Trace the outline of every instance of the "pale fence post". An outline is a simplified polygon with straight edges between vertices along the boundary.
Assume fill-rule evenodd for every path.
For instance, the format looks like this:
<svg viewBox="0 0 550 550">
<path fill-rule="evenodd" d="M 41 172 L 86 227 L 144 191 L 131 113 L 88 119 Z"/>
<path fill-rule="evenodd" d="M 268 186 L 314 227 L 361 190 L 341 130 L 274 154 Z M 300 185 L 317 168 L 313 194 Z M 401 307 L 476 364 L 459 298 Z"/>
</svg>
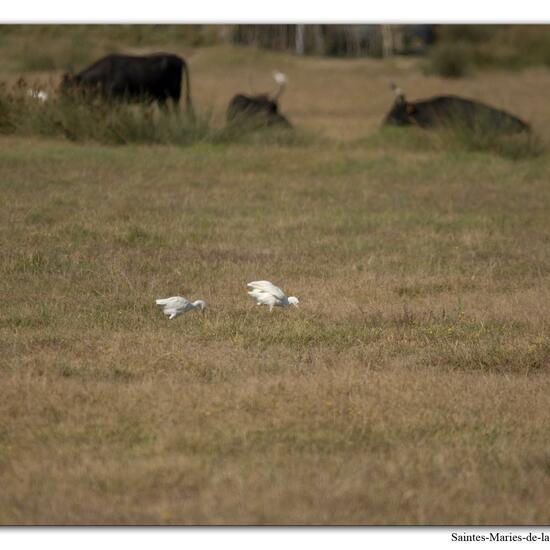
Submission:
<svg viewBox="0 0 550 550">
<path fill-rule="evenodd" d="M 304 25 L 296 25 L 296 31 L 295 50 L 297 55 L 304 55 Z"/>
<path fill-rule="evenodd" d="M 392 55 L 394 47 L 393 40 L 393 34 L 392 30 L 391 25 L 381 25 L 382 37 L 382 53 L 383 57 L 388 57 Z"/>
</svg>

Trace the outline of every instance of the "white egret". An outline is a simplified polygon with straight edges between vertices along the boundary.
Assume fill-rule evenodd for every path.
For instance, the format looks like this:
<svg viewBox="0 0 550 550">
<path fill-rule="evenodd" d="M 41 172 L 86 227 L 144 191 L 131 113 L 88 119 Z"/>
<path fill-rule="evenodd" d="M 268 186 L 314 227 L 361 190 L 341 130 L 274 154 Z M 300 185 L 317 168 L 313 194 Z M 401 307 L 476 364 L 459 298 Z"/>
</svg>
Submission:
<svg viewBox="0 0 550 550">
<path fill-rule="evenodd" d="M 42 90 L 29 89 L 27 92 L 28 95 L 34 99 L 36 99 L 42 102 L 46 102 L 48 100 L 49 94 L 46 92 Z"/>
<path fill-rule="evenodd" d="M 293 296 L 287 297 L 283 291 L 272 283 L 268 281 L 254 281 L 247 284 L 247 285 L 251 290 L 247 293 L 257 301 L 257 305 L 268 305 L 271 312 L 274 307 L 288 308 L 291 304 L 298 308 L 299 299 Z"/>
<path fill-rule="evenodd" d="M 288 82 L 287 76 L 283 73 L 279 71 L 275 70 L 272 74 L 275 81 L 278 85 L 283 86 L 281 85 L 286 85 Z"/>
<path fill-rule="evenodd" d="M 274 71 L 272 74 L 275 81 L 278 86 L 278 88 L 276 92 L 272 94 L 271 100 L 276 101 L 282 94 L 285 88 L 288 83 L 288 80 L 285 74 L 279 71 Z"/>
<path fill-rule="evenodd" d="M 160 307 L 165 315 L 169 317 L 170 320 L 188 311 L 195 309 L 199 309 L 203 312 L 207 304 L 202 300 L 198 300 L 194 302 L 191 302 L 185 298 L 180 296 L 176 296 L 163 299 L 156 299 L 156 305 Z"/>
</svg>

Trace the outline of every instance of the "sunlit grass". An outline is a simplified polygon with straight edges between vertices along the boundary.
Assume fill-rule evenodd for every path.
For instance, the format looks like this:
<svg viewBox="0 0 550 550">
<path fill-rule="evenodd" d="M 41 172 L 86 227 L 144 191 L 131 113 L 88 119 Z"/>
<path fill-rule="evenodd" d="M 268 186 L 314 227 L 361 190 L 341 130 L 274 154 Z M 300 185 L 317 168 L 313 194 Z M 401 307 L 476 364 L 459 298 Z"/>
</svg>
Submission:
<svg viewBox="0 0 550 550">
<path fill-rule="evenodd" d="M 404 72 L 421 87 L 436 86 L 410 66 L 403 70 L 381 61 L 367 71 L 362 61 L 307 59 L 247 51 L 211 49 L 193 59 L 200 126 L 186 126 L 151 108 L 152 127 L 147 127 L 147 110 L 120 107 L 113 117 L 126 142 L 109 137 L 101 118 L 78 105 L 51 110 L 82 137 L 74 141 L 38 117 L 19 122 L 0 139 L 0 522 L 22 524 L 460 524 L 548 524 L 549 459 L 548 327 L 550 261 L 548 204 L 550 167 L 545 149 L 536 155 L 504 155 L 491 148 L 472 147 L 415 128 L 380 131 L 377 124 L 392 101 L 376 94 Z M 293 134 L 223 135 L 223 108 L 247 77 L 242 65 L 269 73 L 274 63 L 295 69 L 284 105 L 297 129 Z M 300 308 L 270 312 L 246 296 L 246 282 L 266 277 L 300 299 Z M 168 322 L 154 305 L 155 298 L 179 294 L 208 302 L 205 313 L 192 312 Z M 511 90 L 516 83 L 501 73 L 486 80 L 461 81 L 464 90 Z M 542 91 L 532 108 L 543 115 L 547 103 Z M 529 89 L 544 90 L 547 74 L 525 75 L 542 84 Z M 339 88 L 327 85 L 336 70 Z M 512 91 L 502 101 L 516 102 Z"/>
</svg>

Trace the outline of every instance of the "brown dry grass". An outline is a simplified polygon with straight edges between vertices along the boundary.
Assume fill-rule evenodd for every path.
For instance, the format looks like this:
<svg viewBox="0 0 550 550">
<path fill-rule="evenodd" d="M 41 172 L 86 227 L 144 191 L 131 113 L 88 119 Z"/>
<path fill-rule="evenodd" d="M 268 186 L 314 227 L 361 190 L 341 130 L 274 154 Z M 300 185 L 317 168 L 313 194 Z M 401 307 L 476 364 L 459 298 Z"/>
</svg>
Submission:
<svg viewBox="0 0 550 550">
<path fill-rule="evenodd" d="M 377 134 L 377 125 L 391 102 L 386 83 L 393 78 L 413 96 L 446 91 L 480 97 L 532 120 L 546 142 L 548 137 L 538 119 L 547 121 L 549 73 L 538 69 L 517 74 L 497 73 L 451 83 L 424 76 L 414 59 L 385 62 L 308 59 L 217 48 L 190 52 L 196 102 L 219 115 L 231 93 L 243 88 L 250 71 L 262 90 L 273 67 L 289 72 L 291 85 L 282 103 L 292 121 L 312 137 L 295 146 L 254 143 L 173 147 L 75 145 L 64 141 L 18 137 L 0 138 L 1 242 L 0 381 L 0 523 L 173 524 L 454 524 L 549 523 L 550 421 L 548 315 L 550 302 L 549 193 L 550 163 L 547 155 L 515 162 L 495 155 L 433 147 L 422 132 Z M 269 278 L 300 298 L 300 310 L 268 312 L 253 305 L 244 292 L 247 280 Z M 153 306 L 154 297 L 177 293 L 207 300 L 210 307 L 204 316 L 192 313 L 168 323 Z M 2 76 L 16 79 L 15 68 Z"/>
</svg>

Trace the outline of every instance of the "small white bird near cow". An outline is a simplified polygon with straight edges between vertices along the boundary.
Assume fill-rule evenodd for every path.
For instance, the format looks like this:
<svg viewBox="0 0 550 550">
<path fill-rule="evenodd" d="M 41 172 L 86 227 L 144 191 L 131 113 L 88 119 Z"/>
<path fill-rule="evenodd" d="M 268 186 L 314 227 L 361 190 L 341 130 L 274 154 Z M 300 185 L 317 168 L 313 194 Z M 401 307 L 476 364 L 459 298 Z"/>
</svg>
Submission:
<svg viewBox="0 0 550 550">
<path fill-rule="evenodd" d="M 268 305 L 271 312 L 274 307 L 288 308 L 291 305 L 298 307 L 299 299 L 293 296 L 287 297 L 283 291 L 272 283 L 264 280 L 262 281 L 254 281 L 247 284 L 247 285 L 251 290 L 247 293 L 257 301 L 257 305 Z"/>
<path fill-rule="evenodd" d="M 26 93 L 32 98 L 38 100 L 42 102 L 46 102 L 48 100 L 49 94 L 43 90 L 29 89 Z"/>
<path fill-rule="evenodd" d="M 284 86 L 288 83 L 288 79 L 286 75 L 278 70 L 274 70 L 276 71 L 273 71 L 272 75 L 276 83 L 280 86 Z"/>
<path fill-rule="evenodd" d="M 180 296 L 175 296 L 163 299 L 156 299 L 156 305 L 160 307 L 164 315 L 168 316 L 170 320 L 182 314 L 195 309 L 199 309 L 203 312 L 207 304 L 202 300 L 198 300 L 191 302 L 185 298 Z"/>
</svg>

